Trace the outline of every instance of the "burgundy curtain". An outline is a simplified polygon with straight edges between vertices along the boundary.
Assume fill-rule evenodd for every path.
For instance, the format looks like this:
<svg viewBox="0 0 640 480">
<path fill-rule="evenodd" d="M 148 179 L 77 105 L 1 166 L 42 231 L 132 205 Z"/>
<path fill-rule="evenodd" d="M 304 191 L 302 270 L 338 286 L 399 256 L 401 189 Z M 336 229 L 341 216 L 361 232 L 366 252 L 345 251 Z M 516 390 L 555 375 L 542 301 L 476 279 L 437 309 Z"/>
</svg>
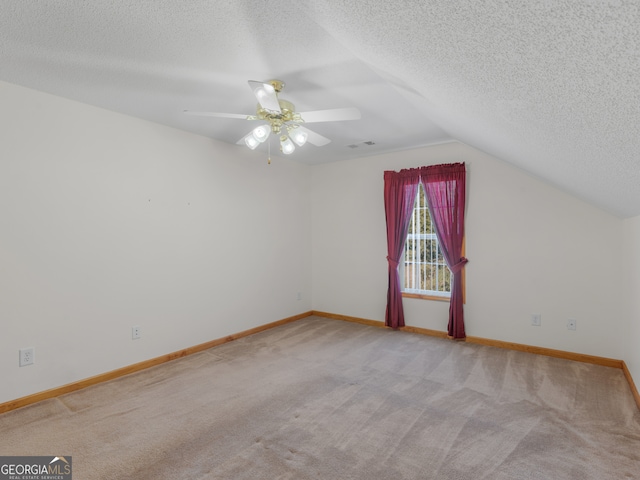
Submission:
<svg viewBox="0 0 640 480">
<path fill-rule="evenodd" d="M 389 280 L 385 318 L 385 325 L 394 328 L 405 326 L 398 267 L 405 244 L 411 217 L 420 180 L 420 169 L 406 169 L 399 172 L 389 171 L 384 171 L 384 197 L 386 220 L 388 251 L 388 276 Z"/>
<path fill-rule="evenodd" d="M 464 233 L 464 219 L 466 184 L 466 171 L 464 163 L 421 167 L 421 177 L 432 220 L 444 258 L 453 275 L 449 315 L 448 334 L 454 338 L 465 338 L 463 307 L 462 276 L 462 271 L 468 260 L 462 256 Z"/>
</svg>

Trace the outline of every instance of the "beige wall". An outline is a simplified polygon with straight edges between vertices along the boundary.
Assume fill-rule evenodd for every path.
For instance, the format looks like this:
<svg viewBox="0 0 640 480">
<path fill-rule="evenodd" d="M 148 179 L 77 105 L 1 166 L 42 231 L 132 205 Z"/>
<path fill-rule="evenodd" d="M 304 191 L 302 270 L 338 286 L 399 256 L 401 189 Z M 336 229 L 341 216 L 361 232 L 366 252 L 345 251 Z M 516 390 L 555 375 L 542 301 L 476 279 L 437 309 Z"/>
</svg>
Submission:
<svg viewBox="0 0 640 480">
<path fill-rule="evenodd" d="M 310 167 L 277 158 L 270 165 L 255 152 L 0 82 L 0 231 L 0 318 L 3 326 L 0 336 L 0 403 L 51 388 L 310 310 Z M 36 365 L 18 368 L 18 348 L 35 346 Z M 143 338 L 132 341 L 131 326 L 140 325 Z"/>
<path fill-rule="evenodd" d="M 465 315 L 468 335 L 614 358 L 622 356 L 619 328 L 624 325 L 622 297 L 620 293 L 623 221 L 576 199 L 498 160 L 462 144 L 453 143 L 397 153 L 317 166 L 313 170 L 312 210 L 313 228 L 313 309 L 376 320 L 384 320 L 387 282 L 386 245 L 383 193 L 383 171 L 441 163 L 466 162 L 468 170 L 468 202 L 466 228 L 467 278 Z M 446 331 L 448 312 L 447 303 L 414 299 L 404 299 L 407 325 Z M 530 326 L 531 313 L 541 313 L 541 327 Z M 577 331 L 568 331 L 565 324 L 570 317 L 578 320 Z"/>
<path fill-rule="evenodd" d="M 622 279 L 621 285 L 629 303 L 628 317 L 628 326 L 620 332 L 619 336 L 626 348 L 625 360 L 638 389 L 640 386 L 640 272 L 640 216 L 625 220 L 625 244 L 624 249 L 625 255 L 624 260 L 625 274 Z"/>
</svg>

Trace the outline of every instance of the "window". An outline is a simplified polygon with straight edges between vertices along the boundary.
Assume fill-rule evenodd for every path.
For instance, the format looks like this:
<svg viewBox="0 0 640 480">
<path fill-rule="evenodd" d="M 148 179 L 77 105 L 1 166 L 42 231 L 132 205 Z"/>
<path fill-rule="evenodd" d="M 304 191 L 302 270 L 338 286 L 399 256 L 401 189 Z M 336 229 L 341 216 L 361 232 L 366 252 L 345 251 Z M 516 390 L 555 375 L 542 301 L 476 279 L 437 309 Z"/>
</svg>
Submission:
<svg viewBox="0 0 640 480">
<path fill-rule="evenodd" d="M 433 297 L 448 300 L 451 294 L 451 272 L 447 266 L 441 251 L 437 237 L 432 225 L 431 219 L 424 192 L 423 186 L 419 185 L 414 208 L 411 218 L 404 253 L 404 296 Z"/>
</svg>

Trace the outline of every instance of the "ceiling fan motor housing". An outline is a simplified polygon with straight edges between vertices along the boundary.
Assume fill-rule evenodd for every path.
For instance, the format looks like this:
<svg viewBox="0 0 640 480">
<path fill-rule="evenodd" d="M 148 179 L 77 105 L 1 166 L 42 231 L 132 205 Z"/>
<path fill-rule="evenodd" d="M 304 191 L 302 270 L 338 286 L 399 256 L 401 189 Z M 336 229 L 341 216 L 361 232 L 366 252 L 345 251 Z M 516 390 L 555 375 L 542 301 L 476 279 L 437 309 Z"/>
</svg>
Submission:
<svg viewBox="0 0 640 480">
<path fill-rule="evenodd" d="M 281 110 L 280 112 L 276 112 L 264 109 L 258 103 L 257 110 L 257 118 L 269 122 L 274 133 L 280 133 L 282 125 L 288 122 L 301 122 L 303 121 L 299 114 L 295 114 L 295 107 L 291 102 L 281 99 L 277 99 Z"/>
</svg>

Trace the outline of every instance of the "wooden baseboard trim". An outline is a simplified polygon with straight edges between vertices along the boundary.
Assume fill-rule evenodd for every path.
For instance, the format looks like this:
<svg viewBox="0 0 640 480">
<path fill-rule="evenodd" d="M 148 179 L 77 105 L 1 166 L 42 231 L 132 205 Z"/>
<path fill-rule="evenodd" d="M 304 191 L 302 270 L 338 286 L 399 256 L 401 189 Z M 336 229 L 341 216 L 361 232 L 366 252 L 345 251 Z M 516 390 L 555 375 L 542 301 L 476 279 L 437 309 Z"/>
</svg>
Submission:
<svg viewBox="0 0 640 480">
<path fill-rule="evenodd" d="M 640 409 L 640 394 L 624 361 L 610 358 L 588 355 L 552 349 L 478 337 L 469 336 L 463 341 L 470 343 L 530 353 L 603 366 L 622 369 L 627 380 L 639 409 Z M 387 328 L 384 322 L 318 311 L 313 310 L 312 314 L 318 316 L 334 319 L 358 323 L 378 327 Z M 416 327 L 406 326 L 398 330 L 442 338 L 448 338 L 447 332 Z"/>
<path fill-rule="evenodd" d="M 620 360 L 571 352 L 521 344 L 497 340 L 488 339 L 479 337 L 468 336 L 465 340 L 467 343 L 471 343 L 530 353 L 546 356 L 603 366 L 621 369 L 623 362 Z"/>
<path fill-rule="evenodd" d="M 384 322 L 372 320 L 356 317 L 348 316 L 313 310 L 311 313 L 315 316 L 319 316 L 332 319 L 340 320 L 372 326 L 386 328 Z"/>
<path fill-rule="evenodd" d="M 385 322 L 313 310 L 273 322 L 171 353 L 65 385 L 0 404 L 0 414 L 32 404 L 101 383 L 212 348 L 219 345 L 314 315 L 332 319 L 347 321 L 386 329 Z M 639 409 L 640 409 L 640 394 L 624 361 L 602 357 L 581 354 L 496 340 L 487 339 L 479 337 L 466 337 L 465 342 L 548 356 L 581 362 L 622 369 Z M 448 338 L 447 332 L 410 326 L 406 326 L 399 329 L 406 332 L 426 335 L 441 338 Z"/>
<path fill-rule="evenodd" d="M 445 339 L 450 338 L 447 332 L 410 326 L 403 326 L 399 330 L 407 332 L 414 333 L 431 336 Z"/>
<path fill-rule="evenodd" d="M 0 414 L 48 399 L 111 380 L 183 357 L 209 349 L 213 347 L 282 325 L 293 322 L 312 315 L 310 311 L 273 322 L 204 343 L 134 364 L 112 371 L 101 374 L 58 387 L 6 402 L 0 404 Z"/>
<path fill-rule="evenodd" d="M 382 328 L 388 328 L 384 322 L 349 316 L 313 310 L 311 314 L 327 318 L 340 320 L 372 326 Z M 416 333 L 443 338 L 447 338 L 447 333 L 435 330 L 426 329 L 418 327 L 407 326 L 401 327 L 398 330 L 404 331 L 412 333 Z"/>
<path fill-rule="evenodd" d="M 616 368 L 623 368 L 623 361 L 619 360 L 564 351 L 497 340 L 488 339 L 480 337 L 467 336 L 463 341 L 471 343 L 524 352 L 587 363 Z M 373 326 L 387 328 L 384 322 L 318 311 L 312 311 L 313 315 L 363 324 Z M 399 330 L 408 332 L 415 333 L 442 338 L 449 338 L 447 332 L 410 326 L 399 327 Z"/>
<path fill-rule="evenodd" d="M 640 394 L 636 386 L 629 370 L 625 362 L 623 360 L 622 364 L 622 368 L 625 376 L 628 382 L 635 400 L 638 407 L 640 410 Z"/>
</svg>

